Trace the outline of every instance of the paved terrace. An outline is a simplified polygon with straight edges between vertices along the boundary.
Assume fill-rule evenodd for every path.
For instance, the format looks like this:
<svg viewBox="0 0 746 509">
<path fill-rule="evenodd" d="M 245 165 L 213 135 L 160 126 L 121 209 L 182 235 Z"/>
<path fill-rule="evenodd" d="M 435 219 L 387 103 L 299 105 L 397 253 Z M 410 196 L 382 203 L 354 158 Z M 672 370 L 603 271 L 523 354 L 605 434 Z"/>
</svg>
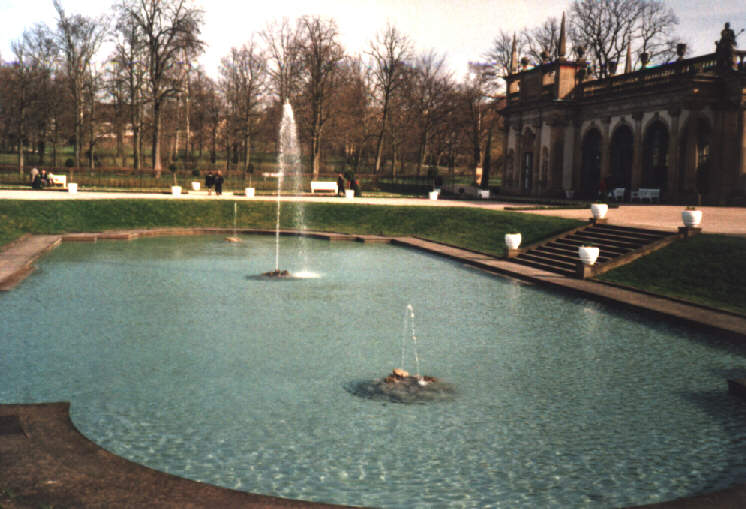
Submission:
<svg viewBox="0 0 746 509">
<path fill-rule="evenodd" d="M 199 483 L 156 472 L 107 453 L 78 433 L 69 419 L 67 403 L 44 405 L 0 405 L 0 505 L 11 508 L 36 507 L 46 504 L 81 507 L 101 506 L 114 507 L 314 507 L 312 503 L 298 502 L 238 492 Z M 413 238 L 392 238 L 318 233 L 312 235 L 333 240 L 350 240 L 368 242 L 392 242 L 447 257 L 484 270 L 622 305 L 678 321 L 684 320 L 693 325 L 732 334 L 739 338 L 746 339 L 746 318 L 735 315 L 594 282 L 573 279 L 461 249 Z M 17 284 L 32 271 L 33 261 L 63 241 L 95 241 L 101 239 L 129 239 L 141 236 L 194 234 L 228 232 L 222 229 L 163 229 L 23 237 L 0 252 L 0 287 L 7 290 Z M 681 207 L 653 206 L 625 206 L 609 211 L 610 223 L 673 230 L 678 227 Z M 228 195 L 218 198 L 197 192 L 181 198 L 164 195 L 102 193 L 18 192 L 0 192 L 0 198 L 37 199 L 101 199 L 124 198 L 193 199 L 234 199 Z M 717 493 L 664 503 L 648 507 L 676 509 L 691 508 L 746 507 L 746 484 Z M 746 210 L 705 207 L 704 232 L 746 235 Z M 354 203 L 437 206 L 466 206 L 502 209 L 508 204 L 489 202 L 463 202 L 443 200 L 356 198 Z M 553 210 L 536 212 L 578 218 L 587 218 L 588 210 Z M 329 197 L 304 197 L 288 199 L 345 203 L 345 199 Z"/>
</svg>

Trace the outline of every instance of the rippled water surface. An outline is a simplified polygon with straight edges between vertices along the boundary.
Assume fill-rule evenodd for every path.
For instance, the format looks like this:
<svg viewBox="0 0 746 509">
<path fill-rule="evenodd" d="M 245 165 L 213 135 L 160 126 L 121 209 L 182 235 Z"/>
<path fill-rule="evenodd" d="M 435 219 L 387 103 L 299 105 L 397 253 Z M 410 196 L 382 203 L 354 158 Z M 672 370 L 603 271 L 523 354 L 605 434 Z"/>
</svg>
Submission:
<svg viewBox="0 0 746 509">
<path fill-rule="evenodd" d="M 664 500 L 717 489 L 746 480 L 746 404 L 727 394 L 726 379 L 746 373 L 746 350 L 717 337 L 581 299 L 574 299 L 468 269 L 452 262 L 397 247 L 311 241 L 308 267 L 298 266 L 297 239 L 282 239 L 280 268 L 310 271 L 320 277 L 291 281 L 266 280 L 255 276 L 274 268 L 274 239 L 247 236 L 241 244 L 228 244 L 219 236 L 65 244 L 40 261 L 40 270 L 13 291 L 0 296 L 0 403 L 71 400 L 73 421 L 83 433 L 107 449 L 148 466 L 185 477 L 247 491 L 310 500 L 383 507 L 614 507 Z M 421 370 L 452 385 L 456 393 L 449 400 L 407 405 L 356 396 L 348 387 L 383 376 L 400 363 L 404 310 L 409 303 L 414 307 Z M 405 368 L 414 372 L 414 360 L 408 356 Z"/>
</svg>

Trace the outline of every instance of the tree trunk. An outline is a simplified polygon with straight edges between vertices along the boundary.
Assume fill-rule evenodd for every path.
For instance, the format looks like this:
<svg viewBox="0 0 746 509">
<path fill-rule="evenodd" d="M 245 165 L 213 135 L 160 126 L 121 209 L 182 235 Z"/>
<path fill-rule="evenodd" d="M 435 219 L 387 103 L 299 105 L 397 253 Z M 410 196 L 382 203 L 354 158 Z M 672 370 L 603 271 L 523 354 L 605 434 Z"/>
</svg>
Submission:
<svg viewBox="0 0 746 509">
<path fill-rule="evenodd" d="M 154 121 L 153 128 L 152 151 L 152 166 L 156 177 L 160 178 L 162 172 L 161 157 L 161 142 L 160 138 L 161 124 L 161 118 L 160 103 L 155 100 L 153 107 L 153 113 Z"/>
<path fill-rule="evenodd" d="M 211 142 L 210 159 L 212 165 L 215 165 L 216 161 L 217 139 L 217 129 L 215 126 L 212 130 Z"/>
<path fill-rule="evenodd" d="M 18 146 L 18 161 L 19 177 L 23 177 L 24 169 L 24 161 L 23 144 L 22 137 L 19 137 Z"/>
<path fill-rule="evenodd" d="M 384 131 L 382 130 L 378 137 L 376 153 L 376 160 L 374 173 L 379 174 L 381 169 L 383 150 L 384 140 Z"/>
<path fill-rule="evenodd" d="M 58 164 L 57 145 L 58 141 L 58 137 L 56 128 L 55 127 L 52 143 L 52 165 L 55 169 L 56 168 Z"/>
<path fill-rule="evenodd" d="M 244 167 L 243 165 L 244 174 L 249 171 L 250 164 L 251 150 L 251 136 L 248 131 L 245 136 L 244 143 L 245 144 L 244 149 Z"/>
<path fill-rule="evenodd" d="M 141 158 L 140 148 L 141 140 L 140 142 L 141 134 L 140 132 L 139 121 L 133 120 L 133 166 L 136 171 L 140 170 L 141 164 L 140 166 Z"/>
<path fill-rule="evenodd" d="M 482 179 L 481 180 L 480 187 L 483 189 L 488 189 L 489 183 L 489 179 L 491 167 L 491 149 L 493 130 L 491 126 L 488 133 L 488 134 L 483 161 Z"/>
<path fill-rule="evenodd" d="M 75 140 L 74 149 L 74 164 L 70 171 L 70 181 L 73 181 L 75 172 L 76 169 L 80 168 L 80 152 L 81 130 L 81 124 L 80 117 L 82 113 L 79 108 L 79 105 L 76 104 L 76 119 L 74 123 L 74 136 Z"/>
<path fill-rule="evenodd" d="M 313 176 L 314 181 L 318 178 L 320 171 L 320 134 L 314 133 L 312 140 L 312 156 Z"/>
</svg>

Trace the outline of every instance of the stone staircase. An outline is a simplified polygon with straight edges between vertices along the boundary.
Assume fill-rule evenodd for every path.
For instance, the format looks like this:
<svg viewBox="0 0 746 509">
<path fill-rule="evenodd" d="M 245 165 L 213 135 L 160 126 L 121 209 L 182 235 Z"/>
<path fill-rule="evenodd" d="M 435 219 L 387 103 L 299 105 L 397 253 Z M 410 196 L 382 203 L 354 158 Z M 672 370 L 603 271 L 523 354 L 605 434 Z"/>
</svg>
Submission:
<svg viewBox="0 0 746 509">
<path fill-rule="evenodd" d="M 511 256 L 511 261 L 572 277 L 582 277 L 582 271 L 578 269 L 579 264 L 578 247 L 582 245 L 592 245 L 598 247 L 600 252 L 596 263 L 592 268 L 592 275 L 596 275 L 639 258 L 670 243 L 678 237 L 676 233 L 604 224 L 592 224 L 576 229 L 538 244 L 522 248 Z"/>
</svg>

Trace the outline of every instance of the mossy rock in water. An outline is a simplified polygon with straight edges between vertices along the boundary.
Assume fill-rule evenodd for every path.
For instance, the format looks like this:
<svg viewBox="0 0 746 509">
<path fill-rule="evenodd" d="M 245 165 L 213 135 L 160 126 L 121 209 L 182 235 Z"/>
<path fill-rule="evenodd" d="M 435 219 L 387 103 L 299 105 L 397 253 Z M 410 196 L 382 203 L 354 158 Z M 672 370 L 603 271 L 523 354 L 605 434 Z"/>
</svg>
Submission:
<svg viewBox="0 0 746 509">
<path fill-rule="evenodd" d="M 264 276 L 274 278 L 287 278 L 292 277 L 291 273 L 287 270 L 276 270 L 274 271 L 266 272 L 262 274 Z"/>
<path fill-rule="evenodd" d="M 454 395 L 453 387 L 449 384 L 445 383 L 434 377 L 428 376 L 411 376 L 404 371 L 397 369 L 385 378 L 368 381 L 363 381 L 352 384 L 348 389 L 353 395 L 370 399 L 386 400 L 392 402 L 405 404 L 444 401 L 452 399 Z"/>
</svg>

